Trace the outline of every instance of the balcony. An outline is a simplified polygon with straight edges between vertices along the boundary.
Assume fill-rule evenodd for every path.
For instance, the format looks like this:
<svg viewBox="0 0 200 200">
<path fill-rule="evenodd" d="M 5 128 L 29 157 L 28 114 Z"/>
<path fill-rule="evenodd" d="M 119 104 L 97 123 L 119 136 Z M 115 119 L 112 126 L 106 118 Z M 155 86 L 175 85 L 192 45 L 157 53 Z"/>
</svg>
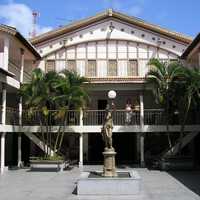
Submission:
<svg viewBox="0 0 200 200">
<path fill-rule="evenodd" d="M 9 62 L 8 71 L 14 74 L 15 76 L 14 78 L 18 81 L 20 81 L 20 66 L 19 66 L 12 61 L 10 59 Z M 23 80 L 24 82 L 28 82 L 31 78 L 31 75 L 29 73 L 24 70 L 23 75 Z"/>
<path fill-rule="evenodd" d="M 84 110 L 81 115 L 81 112 L 77 110 L 68 110 L 66 118 L 66 126 L 80 126 L 81 119 L 83 126 L 102 126 L 105 116 L 105 110 Z M 22 115 L 22 122 L 23 126 L 34 125 L 46 124 L 54 126 L 62 126 L 64 121 L 59 118 L 57 110 L 53 110 L 49 111 L 49 114 L 47 118 L 44 117 L 41 112 L 37 111 L 31 114 L 27 110 L 23 110 Z M 114 110 L 113 113 L 113 121 L 114 125 L 121 126 L 129 126 L 140 125 L 140 111 L 133 111 L 131 114 L 131 118 L 129 123 L 126 122 L 126 110 Z M 166 125 L 166 118 L 163 109 L 144 109 L 144 125 Z M 6 125 L 19 125 L 19 112 L 17 108 L 6 107 Z M 186 125 L 200 124 L 200 120 L 197 120 L 193 115 L 189 115 Z M 170 125 L 179 125 L 178 121 L 178 116 L 174 115 L 174 120 L 170 122 Z M 1 108 L 0 117 L 1 122 L 1 114 L 2 110 Z"/>
<path fill-rule="evenodd" d="M 12 108 L 7 107 L 6 112 L 6 125 L 0 125 L 2 131 L 9 132 L 41 132 L 42 128 L 45 132 L 45 127 L 51 127 L 50 132 L 57 132 L 60 130 L 65 130 L 65 132 L 72 132 L 77 133 L 82 132 L 91 133 L 96 132 L 100 132 L 103 123 L 105 118 L 105 110 L 85 110 L 81 112 L 77 110 L 69 110 L 66 115 L 66 119 L 65 124 L 62 119 L 58 117 L 58 110 L 50 110 L 48 117 L 44 117 L 39 111 L 35 111 L 31 116 L 27 110 L 23 110 L 22 115 L 22 126 L 19 126 L 19 113 L 18 109 Z M 159 109 L 144 109 L 144 119 L 140 121 L 140 112 L 136 111 L 132 112 L 131 116 L 131 120 L 127 123 L 126 118 L 126 110 L 115 110 L 113 113 L 113 117 L 114 127 L 113 132 L 130 132 L 134 133 L 143 132 L 156 132 L 163 133 L 167 131 L 166 126 L 166 118 L 163 110 Z M 189 115 L 189 116 L 185 126 L 185 131 L 188 132 L 195 131 L 199 131 L 200 127 L 200 119 L 193 114 Z M 175 115 L 169 124 L 169 131 L 173 133 L 175 132 L 179 132 L 181 127 L 179 122 L 178 115 Z M 2 109 L 0 111 L 0 122 L 1 118 Z M 140 122 L 144 121 L 143 126 Z"/>
</svg>

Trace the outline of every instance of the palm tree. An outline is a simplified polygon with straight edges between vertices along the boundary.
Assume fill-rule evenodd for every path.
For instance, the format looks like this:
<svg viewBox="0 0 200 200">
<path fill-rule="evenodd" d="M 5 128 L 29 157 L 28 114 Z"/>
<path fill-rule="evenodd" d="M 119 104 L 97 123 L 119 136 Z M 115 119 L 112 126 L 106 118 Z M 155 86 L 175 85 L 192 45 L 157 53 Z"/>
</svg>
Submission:
<svg viewBox="0 0 200 200">
<path fill-rule="evenodd" d="M 153 85 L 153 93 L 155 97 L 157 105 L 158 104 L 165 109 L 166 117 L 166 122 L 168 138 L 169 147 L 171 148 L 172 146 L 169 134 L 169 126 L 170 114 L 172 114 L 172 110 L 170 113 L 170 108 L 173 102 L 174 101 L 172 101 L 175 95 L 174 90 L 174 86 L 177 81 L 183 76 L 183 69 L 181 64 L 177 62 L 162 62 L 157 59 L 151 59 L 148 64 L 149 64 L 151 68 L 146 77 L 147 78 L 147 82 Z"/>
<path fill-rule="evenodd" d="M 84 84 L 88 80 L 84 77 L 82 77 L 75 72 L 73 71 L 63 70 L 65 71 L 60 72 L 59 75 L 59 80 L 58 78 L 54 86 L 57 92 L 55 96 L 54 95 L 54 100 L 56 104 L 58 109 L 57 118 L 61 118 L 63 122 L 63 129 L 62 133 L 63 134 L 58 134 L 58 136 L 55 143 L 54 150 L 59 151 L 59 148 L 60 150 L 64 135 L 64 131 L 66 124 L 68 116 L 68 110 L 72 109 L 80 109 L 80 108 L 85 106 L 85 105 L 89 99 L 89 97 L 86 88 Z M 60 140 L 59 145 L 57 141 Z M 59 147 L 56 149 L 57 145 Z M 60 133 L 60 129 L 59 128 L 59 132 Z M 59 139 L 59 135 L 60 135 L 60 139 Z"/>
<path fill-rule="evenodd" d="M 63 141 L 64 133 L 68 115 L 68 110 L 72 108 L 76 109 L 84 106 L 88 98 L 88 95 L 83 83 L 87 81 L 84 77 L 79 76 L 76 72 L 64 71 L 59 73 L 52 71 L 45 74 L 41 69 L 37 68 L 38 69 L 33 70 L 31 82 L 27 84 L 23 84 L 20 89 L 20 94 L 23 98 L 25 105 L 28 109 L 29 113 L 31 116 L 37 112 L 39 118 L 42 134 L 42 138 L 45 149 L 45 144 L 49 146 L 50 148 L 53 144 L 54 152 L 59 152 L 61 146 Z M 48 134 L 51 132 L 52 121 L 53 122 L 52 118 L 59 119 L 61 122 L 58 133 L 55 140 L 52 139 L 52 134 Z M 43 126 L 45 126 L 47 130 L 43 131 Z M 61 126 L 63 129 L 61 134 Z"/>
<path fill-rule="evenodd" d="M 180 139 L 180 144 L 179 148 L 181 149 L 181 140 L 182 140 L 185 128 L 186 121 L 188 117 L 188 114 L 192 106 L 196 107 L 199 103 L 200 97 L 200 69 L 196 68 L 192 68 L 184 67 L 184 80 L 178 86 L 178 90 L 181 91 L 181 95 L 178 95 L 179 99 L 179 108 L 180 116 L 182 116 L 181 120 Z"/>
</svg>

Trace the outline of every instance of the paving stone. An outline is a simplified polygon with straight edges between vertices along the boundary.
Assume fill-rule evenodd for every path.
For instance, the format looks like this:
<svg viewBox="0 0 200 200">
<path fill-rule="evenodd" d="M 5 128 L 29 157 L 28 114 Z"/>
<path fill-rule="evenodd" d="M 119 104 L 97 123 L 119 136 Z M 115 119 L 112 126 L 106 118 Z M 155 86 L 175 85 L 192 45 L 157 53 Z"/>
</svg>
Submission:
<svg viewBox="0 0 200 200">
<path fill-rule="evenodd" d="M 27 169 L 14 170 L 6 172 L 4 175 L 0 176 L 0 200 L 9 200 L 13 199 L 18 200 L 200 200 L 200 172 L 179 172 L 181 171 L 173 172 L 153 171 L 146 169 L 135 169 L 139 172 L 142 179 L 142 190 L 140 195 L 108 196 L 78 196 L 73 193 L 78 179 L 80 175 L 80 171 L 76 166 L 72 170 L 61 172 L 31 172 Z M 102 166 L 84 166 L 84 171 L 91 171 L 100 170 Z M 123 170 L 130 169 L 131 168 L 126 168 Z"/>
</svg>

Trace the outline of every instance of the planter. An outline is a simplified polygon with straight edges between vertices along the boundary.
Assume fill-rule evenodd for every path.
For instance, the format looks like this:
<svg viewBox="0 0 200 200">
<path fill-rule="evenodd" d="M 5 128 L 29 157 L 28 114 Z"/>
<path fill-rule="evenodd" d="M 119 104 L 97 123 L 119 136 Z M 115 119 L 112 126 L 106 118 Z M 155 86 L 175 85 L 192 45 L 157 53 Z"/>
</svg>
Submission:
<svg viewBox="0 0 200 200">
<path fill-rule="evenodd" d="M 59 172 L 63 171 L 63 170 L 66 166 L 66 164 L 64 160 L 30 160 L 30 166 L 32 171 L 54 171 Z"/>
</svg>

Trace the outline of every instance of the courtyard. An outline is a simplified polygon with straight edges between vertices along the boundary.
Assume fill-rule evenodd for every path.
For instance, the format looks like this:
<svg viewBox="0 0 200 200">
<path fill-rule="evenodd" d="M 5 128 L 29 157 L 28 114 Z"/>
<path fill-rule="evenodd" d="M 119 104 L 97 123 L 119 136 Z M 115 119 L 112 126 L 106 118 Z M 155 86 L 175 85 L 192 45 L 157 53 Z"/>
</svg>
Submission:
<svg viewBox="0 0 200 200">
<path fill-rule="evenodd" d="M 10 170 L 5 173 L 0 179 L 0 200 L 9 200 L 13 199 L 18 200 L 48 200 L 91 200 L 99 200 L 115 199 L 124 200 L 122 199 L 133 200 L 135 199 L 140 200 L 195 200 L 200 199 L 200 171 L 178 171 L 168 172 L 153 170 L 149 170 L 145 168 L 137 168 L 136 170 L 139 172 L 142 179 L 142 189 L 140 195 L 130 196 L 129 195 L 123 196 L 77 196 L 75 188 L 80 175 L 80 169 L 75 166 L 70 169 L 59 173 L 55 172 L 38 172 L 30 171 L 30 169 Z M 84 166 L 84 171 L 93 170 L 97 170 L 101 169 L 101 166 Z M 119 170 L 131 170 L 134 168 L 123 167 Z"/>
</svg>

